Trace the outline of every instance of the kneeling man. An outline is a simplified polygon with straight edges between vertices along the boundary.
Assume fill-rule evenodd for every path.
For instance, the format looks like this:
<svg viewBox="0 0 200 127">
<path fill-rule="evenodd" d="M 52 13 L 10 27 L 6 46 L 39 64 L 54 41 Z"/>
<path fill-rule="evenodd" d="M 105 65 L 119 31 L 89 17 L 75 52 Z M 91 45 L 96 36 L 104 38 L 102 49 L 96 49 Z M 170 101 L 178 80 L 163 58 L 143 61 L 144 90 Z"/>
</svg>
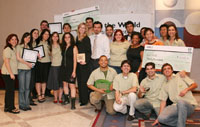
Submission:
<svg viewBox="0 0 200 127">
<path fill-rule="evenodd" d="M 121 113 L 126 114 L 127 112 L 127 105 L 131 106 L 130 107 L 129 115 L 127 119 L 128 120 L 130 121 L 134 119 L 135 118 L 134 113 L 135 115 L 135 111 L 134 104 L 137 98 L 136 91 L 137 93 L 138 83 L 138 79 L 136 74 L 132 73 L 130 73 L 131 67 L 130 62 L 127 60 L 126 60 L 122 62 L 121 67 L 122 73 L 117 75 L 114 80 L 113 83 L 113 89 L 115 89 L 115 102 L 113 106 L 114 110 Z"/>
</svg>

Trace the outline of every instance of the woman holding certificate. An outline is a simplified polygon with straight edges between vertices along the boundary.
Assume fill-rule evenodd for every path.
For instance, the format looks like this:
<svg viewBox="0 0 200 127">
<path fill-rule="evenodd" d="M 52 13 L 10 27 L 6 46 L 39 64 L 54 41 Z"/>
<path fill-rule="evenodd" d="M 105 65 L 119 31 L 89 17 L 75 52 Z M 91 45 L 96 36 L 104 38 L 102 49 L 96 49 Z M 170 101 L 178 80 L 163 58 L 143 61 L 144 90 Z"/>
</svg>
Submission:
<svg viewBox="0 0 200 127">
<path fill-rule="evenodd" d="M 78 51 L 76 45 L 75 47 L 75 43 L 73 35 L 70 33 L 66 33 L 63 35 L 61 49 L 62 47 L 62 61 L 60 75 L 61 81 L 63 82 L 64 98 L 65 96 L 63 104 L 65 104 L 64 105 L 69 103 L 69 88 L 70 86 L 71 100 L 71 109 L 75 109 L 75 103 L 76 87 L 75 85 L 76 75 L 77 59 L 77 55 Z"/>
<path fill-rule="evenodd" d="M 120 66 L 122 61 L 127 59 L 126 54 L 127 51 L 130 45 L 130 42 L 126 41 L 122 31 L 123 30 L 117 29 L 114 34 L 114 38 L 112 43 L 110 45 L 110 55 L 109 66 L 110 66 L 115 69 L 118 74 L 121 73 L 121 70 Z"/>
<path fill-rule="evenodd" d="M 15 106 L 14 103 L 14 92 L 15 86 L 16 76 L 18 72 L 17 71 L 17 64 L 16 53 L 15 48 L 18 42 L 18 38 L 16 34 L 11 34 L 7 37 L 6 41 L 6 45 L 3 51 L 3 63 L 1 71 L 3 80 L 4 80 L 5 86 L 5 101 L 4 112 L 8 112 L 16 114 L 20 112 Z"/>
<path fill-rule="evenodd" d="M 31 73 L 32 63 L 30 63 L 24 60 L 23 57 L 23 53 L 24 49 L 30 49 L 30 33 L 26 32 L 27 33 L 24 33 L 22 37 L 21 42 L 17 47 L 17 51 L 16 54 L 18 62 L 18 72 L 19 88 L 19 109 L 20 109 L 24 111 L 31 110 L 31 107 L 29 106 L 30 102 L 29 98 L 30 90 L 30 83 Z"/>
<path fill-rule="evenodd" d="M 76 39 L 76 45 L 78 49 L 79 54 L 78 52 L 77 60 L 78 64 L 77 65 L 77 76 L 78 84 L 79 96 L 80 106 L 86 105 L 88 103 L 89 97 L 89 93 L 87 85 L 87 81 L 89 77 L 90 73 L 89 64 L 91 57 L 91 46 L 89 37 L 87 35 L 87 28 L 85 23 L 80 23 L 78 27 L 78 35 Z"/>
<path fill-rule="evenodd" d="M 56 103 L 58 102 L 57 100 L 59 97 L 59 103 L 62 103 L 62 84 L 59 80 L 59 73 L 62 59 L 61 50 L 60 44 L 59 35 L 57 32 L 53 32 L 53 33 L 50 40 L 50 47 L 51 61 L 51 65 L 50 69 L 49 74 L 47 85 L 48 90 L 49 89 L 52 89 L 54 94 L 54 101 L 52 102 Z"/>
<path fill-rule="evenodd" d="M 41 34 L 39 38 L 39 45 L 38 43 L 37 48 L 39 51 L 40 57 L 41 57 L 38 61 L 36 65 L 36 90 L 38 94 L 38 102 L 41 103 L 45 101 L 45 95 L 46 85 L 48 78 L 49 71 L 50 65 L 50 52 L 49 47 L 50 41 L 49 43 L 50 31 L 48 29 L 44 29 Z M 35 47 L 34 49 L 36 49 Z"/>
</svg>

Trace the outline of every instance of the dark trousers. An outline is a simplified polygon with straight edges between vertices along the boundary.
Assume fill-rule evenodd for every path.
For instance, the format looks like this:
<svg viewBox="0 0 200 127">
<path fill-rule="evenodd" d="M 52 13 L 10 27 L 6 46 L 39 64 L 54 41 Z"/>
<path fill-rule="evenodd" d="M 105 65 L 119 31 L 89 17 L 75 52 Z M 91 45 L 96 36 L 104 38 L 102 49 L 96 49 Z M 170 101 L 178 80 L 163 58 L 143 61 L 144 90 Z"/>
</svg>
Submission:
<svg viewBox="0 0 200 127">
<path fill-rule="evenodd" d="M 91 72 L 98 68 L 99 66 L 99 62 L 98 64 L 99 60 L 100 59 L 91 59 L 90 63 L 90 67 L 91 71 L 90 69 Z"/>
<path fill-rule="evenodd" d="M 30 93 L 29 97 L 31 101 L 32 99 L 31 93 L 34 97 L 35 96 L 37 95 L 37 93 L 35 87 L 36 82 L 36 78 L 35 77 L 36 73 L 35 68 L 33 68 L 31 69 L 31 73 L 30 86 Z"/>
<path fill-rule="evenodd" d="M 13 110 L 14 108 L 15 110 L 14 101 L 14 94 L 15 84 L 15 80 L 12 80 L 10 77 L 10 75 L 3 75 L 2 73 L 2 77 L 4 81 L 5 85 L 5 104 L 4 108 L 9 111 Z M 16 75 L 15 78 L 16 80 Z"/>
<path fill-rule="evenodd" d="M 90 71 L 89 64 L 83 65 L 78 64 L 77 69 L 77 78 L 78 84 L 79 96 L 79 100 L 81 104 L 87 104 L 89 99 L 89 90 L 87 86 L 87 81 L 89 77 L 90 73 Z"/>
</svg>

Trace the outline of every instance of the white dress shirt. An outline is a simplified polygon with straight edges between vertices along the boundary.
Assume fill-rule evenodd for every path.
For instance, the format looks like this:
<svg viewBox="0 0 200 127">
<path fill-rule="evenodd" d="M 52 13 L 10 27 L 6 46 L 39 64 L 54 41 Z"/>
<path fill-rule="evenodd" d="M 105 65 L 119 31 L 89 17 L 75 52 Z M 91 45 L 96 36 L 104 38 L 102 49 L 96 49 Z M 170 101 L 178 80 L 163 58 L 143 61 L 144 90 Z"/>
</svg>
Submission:
<svg viewBox="0 0 200 127">
<path fill-rule="evenodd" d="M 92 54 L 91 58 L 94 59 L 99 59 L 100 57 L 100 56 L 104 55 L 108 57 L 106 58 L 110 58 L 110 44 L 109 40 L 107 36 L 101 33 L 97 34 L 98 35 L 94 34 L 90 36 L 89 36 L 91 43 Z"/>
</svg>

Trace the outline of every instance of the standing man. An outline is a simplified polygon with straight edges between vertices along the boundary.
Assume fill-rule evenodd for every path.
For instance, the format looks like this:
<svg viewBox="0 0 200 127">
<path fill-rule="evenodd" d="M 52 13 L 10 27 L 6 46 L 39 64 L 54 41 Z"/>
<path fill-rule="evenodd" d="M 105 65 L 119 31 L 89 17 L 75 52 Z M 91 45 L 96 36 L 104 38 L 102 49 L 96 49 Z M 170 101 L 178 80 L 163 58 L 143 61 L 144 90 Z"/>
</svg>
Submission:
<svg viewBox="0 0 200 127">
<path fill-rule="evenodd" d="M 108 38 L 110 43 L 113 42 L 113 31 L 114 33 L 113 25 L 109 24 L 106 26 L 106 34 Z"/>
<path fill-rule="evenodd" d="M 108 67 L 108 58 L 105 56 L 101 56 L 99 60 L 99 63 L 100 67 L 93 71 L 90 76 L 88 80 L 87 84 L 90 89 L 94 91 L 90 93 L 90 101 L 95 107 L 96 108 L 95 111 L 100 111 L 102 107 L 101 106 L 101 100 L 104 100 L 105 102 L 106 108 L 106 112 L 112 115 L 116 113 L 115 112 L 113 109 L 114 97 L 114 92 L 112 90 L 112 82 L 114 78 L 117 74 L 116 71 L 112 68 Z M 96 83 L 97 85 L 100 80 L 103 82 L 109 82 L 111 83 L 110 90 L 111 92 L 107 93 L 105 89 L 94 86 Z"/>
<path fill-rule="evenodd" d="M 135 31 L 134 30 L 134 25 L 132 21 L 127 21 L 125 24 L 126 32 L 127 30 L 127 35 L 125 35 L 125 39 L 131 43 L 131 39 L 132 41 L 131 36 Z"/>
<path fill-rule="evenodd" d="M 129 121 L 133 120 L 135 118 L 134 114 L 135 114 L 134 102 L 135 104 L 137 96 L 136 94 L 138 86 L 139 87 L 137 75 L 131 72 L 130 74 L 131 66 L 131 65 L 129 61 L 128 60 L 124 60 L 121 64 L 121 67 L 122 73 L 117 75 L 114 80 L 113 83 L 113 89 L 115 89 L 115 102 L 113 106 L 114 110 L 118 112 L 120 112 L 124 114 L 127 113 L 127 105 L 131 106 L 130 107 L 129 111 L 129 115 L 127 119 Z"/>
<path fill-rule="evenodd" d="M 49 31 L 49 24 L 47 20 L 42 20 L 40 24 L 40 34 L 44 29 L 48 29 Z"/>
<path fill-rule="evenodd" d="M 93 21 L 94 21 L 92 17 L 88 17 L 85 19 L 86 25 L 88 28 L 88 36 L 93 35 L 94 34 L 93 25 Z"/>
<path fill-rule="evenodd" d="M 90 36 L 89 35 L 91 42 L 92 53 L 91 58 L 92 58 L 91 63 L 91 70 L 94 70 L 99 67 L 98 61 L 99 61 L 100 56 L 105 55 L 109 60 L 110 56 L 110 45 L 108 37 L 106 35 L 102 34 L 102 23 L 98 21 L 97 21 L 93 23 L 94 30 L 94 34 Z"/>
<path fill-rule="evenodd" d="M 165 46 L 165 44 L 168 39 L 168 35 L 167 32 L 168 34 L 167 28 L 168 30 L 168 25 L 167 24 L 163 24 L 159 27 L 160 33 L 160 39 L 164 44 Z"/>
<path fill-rule="evenodd" d="M 157 125 L 155 124 L 160 123 L 168 126 L 185 127 L 185 124 L 188 116 L 189 116 L 194 112 L 195 106 L 196 104 L 197 106 L 197 102 L 193 96 L 192 91 L 193 89 L 197 88 L 198 85 L 192 80 L 188 77 L 186 76 L 183 78 L 181 78 L 179 73 L 175 74 L 173 74 L 173 67 L 169 64 L 167 63 L 162 66 L 162 72 L 166 78 L 166 80 L 164 83 L 160 93 L 159 98 L 161 100 L 159 116 L 158 117 L 153 124 L 153 125 Z M 166 107 L 166 101 L 169 96 L 170 100 L 174 103 L 171 105 Z"/>
<path fill-rule="evenodd" d="M 142 81 L 140 85 L 140 90 L 139 88 L 138 97 L 141 98 L 137 100 L 135 104 L 135 108 L 143 115 L 143 119 L 149 119 L 150 116 L 153 110 L 158 115 L 160 107 L 160 101 L 158 97 L 161 89 L 162 85 L 164 82 L 165 77 L 164 76 L 160 74 L 156 74 L 155 64 L 151 62 L 150 62 L 145 65 L 145 70 L 147 74 L 147 77 L 144 79 Z"/>
</svg>

